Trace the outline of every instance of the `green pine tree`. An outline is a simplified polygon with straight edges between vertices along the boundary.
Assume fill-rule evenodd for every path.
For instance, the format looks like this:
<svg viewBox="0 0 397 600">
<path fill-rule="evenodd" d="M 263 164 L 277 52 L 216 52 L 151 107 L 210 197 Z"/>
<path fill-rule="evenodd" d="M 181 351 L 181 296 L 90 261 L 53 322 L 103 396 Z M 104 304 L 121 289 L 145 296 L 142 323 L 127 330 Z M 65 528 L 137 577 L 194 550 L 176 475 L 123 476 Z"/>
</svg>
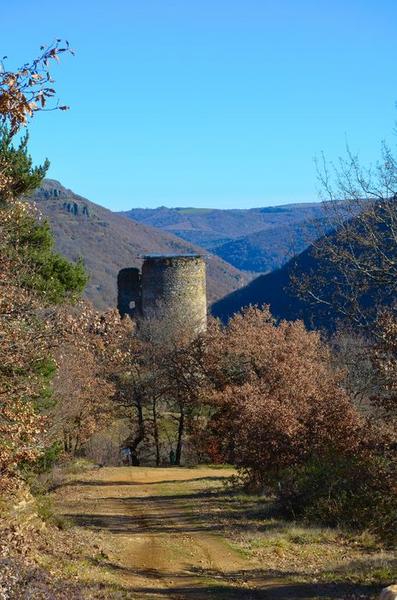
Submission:
<svg viewBox="0 0 397 600">
<path fill-rule="evenodd" d="M 3 127 L 0 130 L 0 159 L 1 171 L 3 175 L 8 177 L 9 181 L 6 188 L 4 190 L 0 188 L 0 204 L 5 204 L 9 201 L 31 193 L 40 185 L 48 170 L 50 164 L 47 158 L 42 165 L 34 167 L 32 159 L 28 152 L 27 147 L 29 137 L 28 132 L 23 136 L 17 146 L 12 145 L 12 138 L 7 129 Z"/>
<path fill-rule="evenodd" d="M 18 222 L 2 226 L 7 228 L 7 242 L 0 250 L 8 256 L 18 258 L 23 264 L 23 271 L 18 279 L 21 285 L 40 294 L 45 305 L 62 303 L 67 300 L 74 301 L 81 295 L 88 279 L 82 260 L 75 263 L 69 261 L 54 250 L 54 236 L 47 221 L 42 222 L 36 219 L 34 215 L 28 212 L 23 216 L 19 218 Z M 8 178 L 7 187 L 0 192 L 0 211 L 9 211 L 12 206 L 12 202 L 33 192 L 41 183 L 49 167 L 48 159 L 41 166 L 33 166 L 33 161 L 27 150 L 28 137 L 27 133 L 17 146 L 12 145 L 10 134 L 3 127 L 0 131 L 0 164 L 3 172 Z"/>
</svg>

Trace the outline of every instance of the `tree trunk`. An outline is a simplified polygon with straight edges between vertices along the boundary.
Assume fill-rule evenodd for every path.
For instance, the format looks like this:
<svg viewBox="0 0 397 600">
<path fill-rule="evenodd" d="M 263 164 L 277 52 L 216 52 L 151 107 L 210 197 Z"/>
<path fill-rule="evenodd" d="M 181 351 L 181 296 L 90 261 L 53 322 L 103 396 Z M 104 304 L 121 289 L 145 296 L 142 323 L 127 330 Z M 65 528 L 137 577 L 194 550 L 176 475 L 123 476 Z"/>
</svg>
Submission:
<svg viewBox="0 0 397 600">
<path fill-rule="evenodd" d="M 71 442 L 70 433 L 66 431 L 64 431 L 64 450 L 66 453 L 70 453 L 71 451 Z"/>
<path fill-rule="evenodd" d="M 80 452 L 80 435 L 78 432 L 75 439 L 75 443 L 73 452 L 73 456 L 77 457 L 79 450 Z"/>
<path fill-rule="evenodd" d="M 125 443 L 125 447 L 129 449 L 130 453 L 131 461 L 132 466 L 139 466 L 140 463 L 137 451 L 139 444 L 144 440 L 145 434 L 145 427 L 143 411 L 141 399 L 139 397 L 136 402 L 137 415 L 138 421 L 138 428 L 135 436 L 129 436 Z"/>
<path fill-rule="evenodd" d="M 176 465 L 180 466 L 183 442 L 183 441 L 185 418 L 184 407 L 182 403 L 180 406 L 180 412 L 178 428 L 178 435 L 176 451 L 175 460 Z"/>
<path fill-rule="evenodd" d="M 153 432 L 155 444 L 156 460 L 156 466 L 160 466 L 160 457 L 159 434 L 158 428 L 157 411 L 157 400 L 153 399 L 152 411 L 153 413 Z"/>
</svg>

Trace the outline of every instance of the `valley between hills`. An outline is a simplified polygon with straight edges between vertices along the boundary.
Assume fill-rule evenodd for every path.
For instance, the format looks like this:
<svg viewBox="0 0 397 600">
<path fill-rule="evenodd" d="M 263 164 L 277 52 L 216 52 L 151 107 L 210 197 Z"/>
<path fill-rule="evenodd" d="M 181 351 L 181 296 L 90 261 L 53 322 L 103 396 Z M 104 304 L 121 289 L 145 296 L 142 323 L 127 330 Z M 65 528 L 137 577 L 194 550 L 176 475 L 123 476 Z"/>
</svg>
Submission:
<svg viewBox="0 0 397 600">
<path fill-rule="evenodd" d="M 140 267 L 144 254 L 155 253 L 173 254 L 198 253 L 205 256 L 207 265 L 207 295 L 209 306 L 243 288 L 260 274 L 270 272 L 284 265 L 292 255 L 303 250 L 308 244 L 308 232 L 307 223 L 319 218 L 321 214 L 321 205 L 317 203 L 245 210 L 188 209 L 133 209 L 125 213 L 115 213 L 71 191 L 55 180 L 46 179 L 31 197 L 40 215 L 49 221 L 55 236 L 57 250 L 71 261 L 82 259 L 89 275 L 89 281 L 84 294 L 99 310 L 115 307 L 117 302 L 116 282 L 118 271 L 126 267 Z"/>
</svg>

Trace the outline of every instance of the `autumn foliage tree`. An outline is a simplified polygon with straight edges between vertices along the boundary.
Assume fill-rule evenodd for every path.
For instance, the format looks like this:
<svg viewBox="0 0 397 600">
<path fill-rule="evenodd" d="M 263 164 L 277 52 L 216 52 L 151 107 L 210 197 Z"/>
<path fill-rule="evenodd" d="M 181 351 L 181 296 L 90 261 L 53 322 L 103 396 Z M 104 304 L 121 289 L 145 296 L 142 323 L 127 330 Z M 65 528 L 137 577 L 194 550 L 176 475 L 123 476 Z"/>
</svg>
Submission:
<svg viewBox="0 0 397 600">
<path fill-rule="evenodd" d="M 3 257 L 0 272 L 0 327 L 1 347 L 0 370 L 0 490 L 8 487 L 17 473 L 18 465 L 23 461 L 31 461 L 35 459 L 39 450 L 43 421 L 35 408 L 35 401 L 39 398 L 42 387 L 40 372 L 40 364 L 47 359 L 45 330 L 33 317 L 32 312 L 37 305 L 35 296 L 12 283 L 15 264 Z"/>
<path fill-rule="evenodd" d="M 38 186 L 48 167 L 48 160 L 40 167 L 32 167 L 32 162 L 26 153 L 27 135 L 23 138 L 18 149 L 12 148 L 11 142 L 16 133 L 23 127 L 27 125 L 29 119 L 37 112 L 51 110 L 68 110 L 67 106 L 54 102 L 56 91 L 54 87 L 54 80 L 51 73 L 51 63 L 58 62 L 63 53 L 73 53 L 67 41 L 64 45 L 59 39 L 47 47 L 42 46 L 38 57 L 14 70 L 7 68 L 7 56 L 0 63 L 0 129 L 1 133 L 0 154 L 0 202 L 13 201 L 17 199 L 23 194 L 31 192 Z"/>
<path fill-rule="evenodd" d="M 71 455 L 76 455 L 82 452 L 85 444 L 95 433 L 107 427 L 115 416 L 115 374 L 123 363 L 127 348 L 127 336 L 132 327 L 129 322 L 121 320 L 117 312 L 98 313 L 88 302 L 80 302 L 75 307 L 65 306 L 58 309 L 52 325 L 57 334 L 57 342 L 53 352 L 57 366 L 57 371 L 53 381 L 53 394 L 54 406 L 49 412 L 50 422 L 49 435 L 51 440 L 60 441 L 65 452 Z"/>
<path fill-rule="evenodd" d="M 369 431 L 373 436 L 371 453 L 364 453 L 360 457 L 364 462 L 349 471 L 349 464 L 341 469 L 341 485 L 351 477 L 352 486 L 367 502 L 365 507 L 356 504 L 358 512 L 374 515 L 373 528 L 377 519 L 380 523 L 387 522 L 385 507 L 382 514 L 377 508 L 389 501 L 389 511 L 397 511 L 391 500 L 397 497 L 396 347 L 397 218 L 397 160 L 391 148 L 383 143 L 379 162 L 367 168 L 361 164 L 359 158 L 348 149 L 346 155 L 335 165 L 323 161 L 318 171 L 324 202 L 324 217 L 319 227 L 310 252 L 318 268 L 294 273 L 293 279 L 301 296 L 317 305 L 337 325 L 339 338 L 359 340 L 360 351 L 356 344 L 354 360 L 351 353 L 344 362 L 346 388 L 355 395 L 361 396 L 360 409 L 367 421 Z M 370 446 L 369 439 L 364 437 L 364 446 Z M 370 498 L 377 498 L 377 502 L 371 505 Z"/>
<path fill-rule="evenodd" d="M 0 382 L 0 486 L 7 486 L 16 474 L 18 466 L 21 462 L 34 460 L 40 449 L 43 420 L 37 409 L 43 389 L 42 367 L 49 359 L 50 330 L 45 320 L 38 318 L 38 312 L 40 308 L 40 295 L 35 291 L 24 286 L 22 282 L 29 269 L 29 262 L 17 252 L 18 243 L 17 234 L 19 224 L 30 218 L 25 204 L 15 204 L 4 213 L 0 229 L 1 238 L 0 247 L 0 333 L 1 337 Z"/>
<path fill-rule="evenodd" d="M 197 432 L 196 423 L 207 404 L 208 383 L 204 367 L 204 357 L 206 337 L 203 327 L 202 315 L 184 314 L 183 310 L 169 312 L 166 308 L 159 305 L 155 315 L 139 320 L 138 330 L 143 346 L 147 372 L 145 387 L 150 393 L 148 400 L 151 410 L 151 424 L 156 450 L 156 463 L 160 462 L 160 427 L 165 413 L 168 421 L 172 422 L 175 433 L 169 444 L 176 466 L 181 464 L 184 446 L 189 429 L 191 439 Z"/>
<path fill-rule="evenodd" d="M 86 281 L 81 265 L 72 265 L 54 252 L 52 237 L 46 224 L 39 221 L 29 205 L 20 200 L 20 196 L 31 191 L 39 184 L 48 167 L 48 163 L 35 168 L 28 154 L 26 136 L 16 147 L 12 143 L 12 137 L 34 112 L 45 108 L 48 100 L 56 91 L 47 86 L 52 82 L 48 67 L 50 59 L 57 59 L 59 52 L 67 50 L 56 42 L 36 60 L 14 72 L 2 68 L 0 75 L 0 324 L 0 486 L 4 490 L 12 487 L 17 480 L 19 465 L 34 461 L 43 448 L 43 434 L 44 420 L 41 412 L 42 400 L 47 395 L 48 378 L 55 368 L 50 351 L 54 340 L 51 324 L 44 310 L 55 302 L 62 302 L 80 292 Z"/>
<path fill-rule="evenodd" d="M 397 318 L 392 312 L 385 310 L 379 314 L 376 325 L 377 329 L 376 344 L 372 347 L 371 358 L 376 370 L 377 379 L 379 383 L 377 393 L 373 394 L 372 399 L 373 403 L 380 409 L 380 417 L 393 429 L 397 449 Z"/>
<path fill-rule="evenodd" d="M 213 401 L 217 409 L 213 419 L 215 438 L 212 442 L 214 452 L 234 462 L 255 487 L 260 487 L 278 477 L 285 466 L 302 464 L 311 456 L 337 451 L 353 450 L 359 441 L 360 418 L 341 386 L 341 374 L 333 369 L 329 350 L 322 342 L 318 333 L 307 331 L 301 322 L 276 324 L 267 308 L 250 307 L 241 314 L 235 315 L 225 328 L 218 323 L 212 324 L 211 343 L 207 356 L 209 376 L 214 383 Z"/>
<path fill-rule="evenodd" d="M 59 62 L 60 56 L 64 53 L 74 54 L 67 41 L 63 44 L 62 40 L 58 39 L 48 46 L 41 46 L 39 55 L 30 63 L 26 63 L 15 70 L 11 70 L 6 67 L 8 57 L 2 57 L 0 75 L 0 124 L 9 127 L 12 136 L 22 127 L 26 125 L 28 121 L 36 112 L 52 109 L 67 110 L 68 106 L 51 103 L 55 96 L 54 82 L 50 68 L 53 61 Z"/>
</svg>

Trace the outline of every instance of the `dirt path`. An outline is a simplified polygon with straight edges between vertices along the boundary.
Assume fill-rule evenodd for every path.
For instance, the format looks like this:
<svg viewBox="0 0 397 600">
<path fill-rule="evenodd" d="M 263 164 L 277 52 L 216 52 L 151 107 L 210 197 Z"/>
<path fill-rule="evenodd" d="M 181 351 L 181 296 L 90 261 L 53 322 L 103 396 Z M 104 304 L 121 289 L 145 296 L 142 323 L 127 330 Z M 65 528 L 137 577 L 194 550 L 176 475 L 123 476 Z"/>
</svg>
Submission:
<svg viewBox="0 0 397 600">
<path fill-rule="evenodd" d="M 58 511 L 73 521 L 76 525 L 92 531 L 98 544 L 98 558 L 86 558 L 94 572 L 90 577 L 93 582 L 105 581 L 112 590 L 99 598 L 146 600 L 162 598 L 177 600 L 287 600 L 303 598 L 314 600 L 374 598 L 372 587 L 351 583 L 316 582 L 316 575 L 298 582 L 294 556 L 288 555 L 289 568 L 285 569 L 285 555 L 281 546 L 275 560 L 266 567 L 264 562 L 232 545 L 227 536 L 232 530 L 243 536 L 252 524 L 253 515 L 245 510 L 225 504 L 224 482 L 233 472 L 227 469 L 201 468 L 151 468 L 119 467 L 87 471 L 57 490 L 56 497 Z M 306 556 L 309 562 L 320 551 L 318 546 Z M 305 553 L 305 547 L 297 546 L 297 552 Z"/>
<path fill-rule="evenodd" d="M 203 511 L 202 499 L 220 488 L 223 480 L 231 475 L 230 470 L 170 468 L 157 469 L 120 467 L 116 468 L 105 468 L 87 473 L 58 492 L 58 501 L 61 512 L 70 518 L 78 525 L 97 531 L 101 545 L 105 552 L 104 564 L 115 573 L 121 585 L 129 591 L 131 598 L 218 599 L 273 597 L 262 594 L 257 596 L 258 574 L 253 572 L 253 564 L 229 544 L 222 534 L 222 526 Z M 264 587 L 273 586 L 269 579 Z M 260 586 L 263 593 L 263 577 Z"/>
</svg>

